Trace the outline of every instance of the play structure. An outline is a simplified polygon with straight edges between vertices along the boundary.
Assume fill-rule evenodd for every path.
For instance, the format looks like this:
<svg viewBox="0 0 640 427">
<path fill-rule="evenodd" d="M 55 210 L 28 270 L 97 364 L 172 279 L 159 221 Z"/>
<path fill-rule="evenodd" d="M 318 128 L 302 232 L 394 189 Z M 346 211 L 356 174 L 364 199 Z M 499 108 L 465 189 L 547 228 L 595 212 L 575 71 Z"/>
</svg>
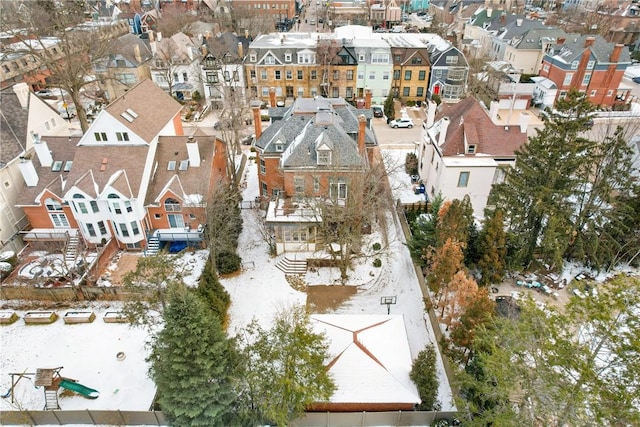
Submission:
<svg viewBox="0 0 640 427">
<path fill-rule="evenodd" d="M 21 373 L 10 373 L 11 379 L 11 388 L 1 397 L 6 398 L 11 397 L 11 402 L 14 403 L 14 390 L 19 381 L 23 378 L 35 377 L 33 381 L 35 387 L 43 387 L 45 398 L 44 410 L 51 410 L 60 409 L 58 398 L 58 392 L 59 388 L 63 388 L 72 391 L 90 399 L 95 399 L 99 397 L 99 392 L 96 390 L 83 385 L 72 379 L 60 376 L 60 372 L 63 367 L 56 368 L 38 368 L 35 373 L 27 373 L 26 371 Z"/>
</svg>

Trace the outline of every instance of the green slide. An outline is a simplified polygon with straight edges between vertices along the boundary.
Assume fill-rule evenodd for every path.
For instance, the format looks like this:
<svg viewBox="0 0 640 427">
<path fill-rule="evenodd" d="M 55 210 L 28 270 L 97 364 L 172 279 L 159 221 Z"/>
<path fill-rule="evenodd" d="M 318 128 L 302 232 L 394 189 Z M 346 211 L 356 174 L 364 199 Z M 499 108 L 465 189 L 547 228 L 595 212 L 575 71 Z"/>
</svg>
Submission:
<svg viewBox="0 0 640 427">
<path fill-rule="evenodd" d="M 96 390 L 85 386 L 76 382 L 69 381 L 64 379 L 60 382 L 59 386 L 70 390 L 80 394 L 86 397 L 91 399 L 95 399 L 99 397 L 99 392 Z"/>
</svg>

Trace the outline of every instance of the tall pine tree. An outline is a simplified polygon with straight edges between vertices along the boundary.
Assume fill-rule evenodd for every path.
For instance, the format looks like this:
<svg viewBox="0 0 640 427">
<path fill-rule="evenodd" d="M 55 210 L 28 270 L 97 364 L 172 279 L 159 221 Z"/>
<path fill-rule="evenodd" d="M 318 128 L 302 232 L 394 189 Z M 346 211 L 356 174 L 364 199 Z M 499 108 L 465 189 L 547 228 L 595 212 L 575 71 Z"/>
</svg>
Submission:
<svg viewBox="0 0 640 427">
<path fill-rule="evenodd" d="M 502 210 L 498 209 L 485 218 L 484 227 L 479 237 L 478 250 L 480 258 L 477 263 L 481 276 L 480 285 L 499 283 L 502 279 L 504 275 L 506 250 L 506 235 L 504 229 L 504 224 Z"/>
<path fill-rule="evenodd" d="M 206 306 L 195 293 L 180 285 L 173 285 L 170 290 L 167 307 L 163 313 L 164 327 L 155 337 L 152 346 L 152 351 L 148 359 L 151 365 L 150 374 L 158 389 L 158 402 L 167 419 L 172 426 L 184 427 L 203 426 L 220 426 L 227 425 L 230 408 L 235 398 L 233 386 L 231 363 L 234 358 L 233 347 L 221 327 L 220 321 Z"/>
</svg>

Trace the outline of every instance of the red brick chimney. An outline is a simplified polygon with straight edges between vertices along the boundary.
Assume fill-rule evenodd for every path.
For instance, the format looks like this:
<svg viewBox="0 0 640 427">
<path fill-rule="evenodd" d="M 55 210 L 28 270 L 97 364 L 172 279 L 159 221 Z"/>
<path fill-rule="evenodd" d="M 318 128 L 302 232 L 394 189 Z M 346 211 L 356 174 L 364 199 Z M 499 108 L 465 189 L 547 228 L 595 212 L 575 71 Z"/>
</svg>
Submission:
<svg viewBox="0 0 640 427">
<path fill-rule="evenodd" d="M 269 90 L 269 97 L 270 107 L 275 108 L 276 106 L 276 92 L 274 87 L 271 87 Z"/>
<path fill-rule="evenodd" d="M 359 152 L 363 157 L 365 154 L 365 137 L 366 121 L 366 117 L 362 114 L 358 116 L 359 128 L 358 134 L 357 136 L 358 148 Z"/>
<path fill-rule="evenodd" d="M 614 47 L 612 52 L 610 56 L 610 62 L 614 63 L 619 61 L 619 59 L 621 52 L 625 45 L 621 44 L 616 44 Z"/>
<path fill-rule="evenodd" d="M 561 37 L 557 39 L 557 44 L 559 45 L 563 45 L 565 43 L 566 39 L 567 38 Z"/>
<path fill-rule="evenodd" d="M 255 138 L 256 140 L 260 138 L 262 130 L 261 127 L 261 115 L 260 106 L 253 106 L 252 108 L 253 112 L 253 116 L 255 133 Z"/>
<path fill-rule="evenodd" d="M 370 89 L 366 89 L 365 92 L 365 109 L 367 109 L 371 108 L 372 92 Z"/>
<path fill-rule="evenodd" d="M 593 45 L 594 41 L 595 41 L 595 37 L 590 36 L 585 39 L 584 46 L 585 48 Z"/>
</svg>

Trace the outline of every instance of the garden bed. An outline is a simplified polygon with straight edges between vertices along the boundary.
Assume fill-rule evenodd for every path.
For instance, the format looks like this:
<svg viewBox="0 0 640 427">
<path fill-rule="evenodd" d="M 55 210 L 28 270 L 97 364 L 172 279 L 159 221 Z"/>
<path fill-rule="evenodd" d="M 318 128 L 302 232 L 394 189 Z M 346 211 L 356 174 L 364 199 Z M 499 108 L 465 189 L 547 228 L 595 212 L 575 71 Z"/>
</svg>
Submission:
<svg viewBox="0 0 640 427">
<path fill-rule="evenodd" d="M 63 317 L 64 323 L 67 324 L 90 323 L 95 319 L 95 314 L 91 311 L 67 311 Z"/>
<path fill-rule="evenodd" d="M 11 311 L 0 311 L 0 324 L 7 325 L 14 323 L 19 317 L 15 312 Z"/>
<path fill-rule="evenodd" d="M 110 311 L 105 313 L 103 317 L 103 321 L 106 323 L 126 323 L 126 318 L 122 312 L 114 311 Z"/>
<path fill-rule="evenodd" d="M 27 324 L 49 324 L 54 323 L 58 318 L 58 314 L 54 311 L 33 311 L 27 312 L 24 316 L 24 322 Z"/>
</svg>

